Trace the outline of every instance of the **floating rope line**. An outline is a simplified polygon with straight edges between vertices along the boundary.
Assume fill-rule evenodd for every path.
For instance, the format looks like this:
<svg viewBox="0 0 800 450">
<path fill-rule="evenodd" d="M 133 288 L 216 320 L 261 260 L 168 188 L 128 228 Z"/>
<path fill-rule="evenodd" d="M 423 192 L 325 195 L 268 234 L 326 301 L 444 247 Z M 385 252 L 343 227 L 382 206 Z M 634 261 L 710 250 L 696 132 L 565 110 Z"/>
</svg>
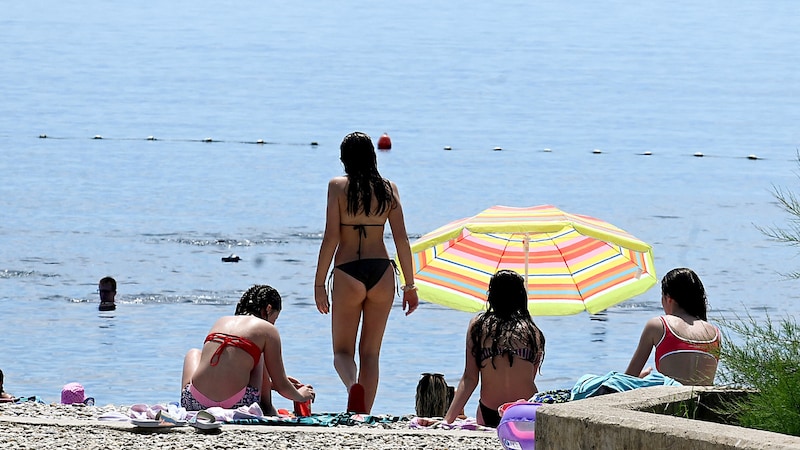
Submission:
<svg viewBox="0 0 800 450">
<path fill-rule="evenodd" d="M 136 140 L 155 141 L 190 142 L 215 143 L 257 144 L 260 145 L 286 145 L 319 146 L 318 142 L 314 141 L 307 143 L 286 143 L 267 141 L 263 139 L 258 139 L 254 141 L 224 140 L 214 139 L 210 137 L 199 139 L 191 139 L 169 138 L 164 139 L 153 136 L 148 136 L 145 138 L 108 138 L 101 135 L 96 135 L 88 139 L 95 140 L 138 141 Z M 50 136 L 46 134 L 39 134 L 38 139 L 71 140 L 77 140 L 86 138 L 74 137 L 68 137 L 64 136 L 58 137 Z"/>
<path fill-rule="evenodd" d="M 220 140 L 209 137 L 199 139 L 157 138 L 154 136 L 148 136 L 144 138 L 108 138 L 101 135 L 95 135 L 88 139 L 95 140 L 138 141 L 136 140 L 155 141 L 181 142 L 220 143 L 246 144 L 267 145 L 281 145 L 310 146 L 315 147 L 319 145 L 317 141 L 313 141 L 309 143 L 291 143 L 267 141 L 263 139 L 258 139 L 254 141 L 236 140 Z M 753 154 L 742 156 L 733 156 L 707 155 L 698 151 L 688 156 L 700 158 L 706 157 L 719 158 L 732 158 L 737 159 L 742 158 L 750 160 L 762 160 L 766 159 Z M 69 140 L 87 139 L 86 138 L 62 136 L 56 137 L 45 134 L 39 134 L 38 139 Z M 590 152 L 595 155 L 602 155 L 606 153 L 600 149 L 594 148 Z M 645 156 L 652 156 L 655 154 L 651 151 L 645 151 L 636 155 Z M 550 153 L 556 153 L 550 148 L 544 148 L 541 152 Z M 453 151 L 453 146 L 443 146 L 444 151 Z M 504 151 L 503 147 L 495 147 L 491 149 L 496 152 Z"/>
</svg>

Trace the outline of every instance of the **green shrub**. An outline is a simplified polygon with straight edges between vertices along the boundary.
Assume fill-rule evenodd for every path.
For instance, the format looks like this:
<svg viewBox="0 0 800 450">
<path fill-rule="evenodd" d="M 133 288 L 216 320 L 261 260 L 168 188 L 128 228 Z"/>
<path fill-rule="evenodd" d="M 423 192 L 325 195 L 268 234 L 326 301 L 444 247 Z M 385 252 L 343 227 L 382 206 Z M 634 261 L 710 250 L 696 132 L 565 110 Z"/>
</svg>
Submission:
<svg viewBox="0 0 800 450">
<path fill-rule="evenodd" d="M 722 413 L 733 415 L 740 426 L 800 436 L 800 328 L 794 318 L 788 317 L 776 324 L 767 316 L 765 324 L 761 324 L 750 316 L 745 320 L 723 320 L 723 326 L 741 338 L 737 340 L 727 332 L 721 354 L 722 362 L 719 378 L 722 382 L 738 388 L 753 389 L 753 393 L 746 395 L 744 399 L 728 402 L 720 408 Z"/>
</svg>

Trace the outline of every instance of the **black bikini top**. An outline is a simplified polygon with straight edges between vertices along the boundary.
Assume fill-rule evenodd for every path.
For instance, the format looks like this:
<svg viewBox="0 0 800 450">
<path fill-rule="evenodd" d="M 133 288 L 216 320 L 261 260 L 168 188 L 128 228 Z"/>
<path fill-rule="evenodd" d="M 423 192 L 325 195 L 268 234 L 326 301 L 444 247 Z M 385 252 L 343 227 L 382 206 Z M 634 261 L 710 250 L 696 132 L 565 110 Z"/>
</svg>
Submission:
<svg viewBox="0 0 800 450">
<path fill-rule="evenodd" d="M 357 252 L 358 259 L 361 259 L 361 243 L 362 237 L 366 238 L 367 234 L 366 231 L 366 227 L 371 226 L 378 226 L 383 227 L 386 223 L 376 224 L 349 224 L 341 223 L 340 226 L 352 226 L 354 230 L 358 231 L 359 237 L 359 244 Z"/>
</svg>

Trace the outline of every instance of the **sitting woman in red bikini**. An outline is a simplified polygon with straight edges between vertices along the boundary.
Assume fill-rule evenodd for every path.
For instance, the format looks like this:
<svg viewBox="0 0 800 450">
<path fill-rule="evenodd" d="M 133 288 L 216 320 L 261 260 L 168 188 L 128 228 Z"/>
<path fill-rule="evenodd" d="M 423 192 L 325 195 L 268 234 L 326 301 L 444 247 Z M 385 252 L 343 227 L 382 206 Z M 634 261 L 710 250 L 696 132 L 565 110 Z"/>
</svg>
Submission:
<svg viewBox="0 0 800 450">
<path fill-rule="evenodd" d="M 642 370 L 655 347 L 655 363 L 657 371 L 685 385 L 713 385 L 719 359 L 721 338 L 719 328 L 707 322 L 707 300 L 703 285 L 696 273 L 686 268 L 671 269 L 661 281 L 662 299 L 662 306 L 666 314 L 649 320 L 644 327 L 639 343 L 626 371 L 628 375 L 644 377 L 652 371 L 652 367 Z"/>
<path fill-rule="evenodd" d="M 281 310 L 281 299 L 279 293 L 268 285 L 255 285 L 244 293 L 236 308 L 235 315 L 222 317 L 215 322 L 206 338 L 202 349 L 191 349 L 185 357 L 182 378 L 181 406 L 193 412 L 215 406 L 230 409 L 259 403 L 265 415 L 276 415 L 277 411 L 271 401 L 271 390 L 275 390 L 283 396 L 296 402 L 303 402 L 315 399 L 314 389 L 309 385 L 296 388 L 297 381 L 287 377 L 282 359 L 280 337 L 274 324 Z"/>
</svg>

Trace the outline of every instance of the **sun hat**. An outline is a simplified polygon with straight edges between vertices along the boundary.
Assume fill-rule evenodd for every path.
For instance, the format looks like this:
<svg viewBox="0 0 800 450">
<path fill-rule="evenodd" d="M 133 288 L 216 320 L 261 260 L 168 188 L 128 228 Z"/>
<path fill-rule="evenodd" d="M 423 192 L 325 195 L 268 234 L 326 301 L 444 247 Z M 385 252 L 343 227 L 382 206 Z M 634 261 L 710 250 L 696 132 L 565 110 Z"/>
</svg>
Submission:
<svg viewBox="0 0 800 450">
<path fill-rule="evenodd" d="M 90 397 L 85 397 L 85 392 L 84 387 L 79 383 L 74 382 L 66 384 L 62 389 L 61 394 L 61 404 L 75 404 L 80 403 L 88 405 L 94 405 L 94 398 Z"/>
</svg>

